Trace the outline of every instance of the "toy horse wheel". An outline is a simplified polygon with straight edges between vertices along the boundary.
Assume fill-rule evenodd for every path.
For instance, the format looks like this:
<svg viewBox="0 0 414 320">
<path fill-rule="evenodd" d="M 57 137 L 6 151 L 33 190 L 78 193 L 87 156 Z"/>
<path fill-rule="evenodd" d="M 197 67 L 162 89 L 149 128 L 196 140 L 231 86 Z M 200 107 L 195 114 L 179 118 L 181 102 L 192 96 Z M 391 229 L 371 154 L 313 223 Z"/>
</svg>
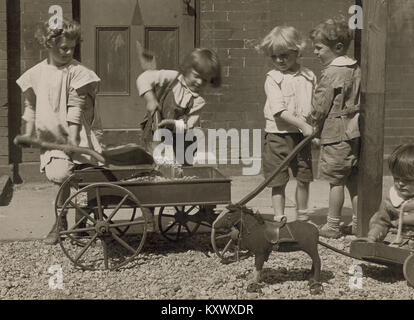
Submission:
<svg viewBox="0 0 414 320">
<path fill-rule="evenodd" d="M 404 276 L 407 281 L 410 285 L 414 287 L 414 254 L 412 254 L 404 260 L 403 270 Z"/>
<path fill-rule="evenodd" d="M 205 224 L 198 218 L 199 214 L 202 210 L 202 207 L 194 205 L 195 206 L 183 206 L 165 207 L 161 207 L 158 214 L 158 226 L 162 236 L 170 241 L 175 242 L 189 238 L 196 233 L 201 224 Z"/>
<path fill-rule="evenodd" d="M 58 219 L 59 242 L 65 255 L 78 267 L 85 270 L 109 269 L 114 270 L 120 268 L 133 260 L 141 250 L 145 241 L 147 233 L 147 220 L 145 216 L 139 219 L 131 218 L 129 210 L 141 207 L 140 203 L 133 193 L 121 186 L 109 183 L 94 183 L 80 189 L 68 198 L 62 206 Z M 130 234 L 126 234 L 127 229 L 134 229 Z M 68 225 L 67 229 L 63 224 L 65 220 Z"/>
<path fill-rule="evenodd" d="M 212 228 L 211 235 L 211 243 L 214 250 L 216 254 L 219 258 L 223 260 L 232 257 L 236 256 L 238 258 L 240 248 L 238 246 L 240 234 L 238 229 L 234 226 L 229 230 L 223 230 Z"/>
</svg>

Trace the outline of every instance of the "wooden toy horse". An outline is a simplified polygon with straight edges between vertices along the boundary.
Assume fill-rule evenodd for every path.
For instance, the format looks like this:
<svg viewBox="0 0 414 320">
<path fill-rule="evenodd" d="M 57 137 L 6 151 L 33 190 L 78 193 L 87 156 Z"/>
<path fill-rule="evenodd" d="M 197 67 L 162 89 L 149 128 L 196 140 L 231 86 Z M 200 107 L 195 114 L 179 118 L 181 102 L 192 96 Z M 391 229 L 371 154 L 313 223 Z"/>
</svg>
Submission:
<svg viewBox="0 0 414 320">
<path fill-rule="evenodd" d="M 312 259 L 311 277 L 309 284 L 311 294 L 319 294 L 323 292 L 323 288 L 320 282 L 321 263 L 318 251 L 318 245 L 319 233 L 317 228 L 312 224 L 305 222 L 296 221 L 288 223 L 285 221 L 279 222 L 267 221 L 258 213 L 253 213 L 253 211 L 244 207 L 229 206 L 228 209 L 221 213 L 213 224 L 213 228 L 218 229 L 222 228 L 237 229 L 239 233 L 238 236 L 241 241 L 241 246 L 254 254 L 255 258 L 255 270 L 253 280 L 249 285 L 247 291 L 256 291 L 261 289 L 258 284 L 261 280 L 261 275 L 264 263 L 269 257 L 272 250 L 283 252 L 305 251 Z"/>
</svg>

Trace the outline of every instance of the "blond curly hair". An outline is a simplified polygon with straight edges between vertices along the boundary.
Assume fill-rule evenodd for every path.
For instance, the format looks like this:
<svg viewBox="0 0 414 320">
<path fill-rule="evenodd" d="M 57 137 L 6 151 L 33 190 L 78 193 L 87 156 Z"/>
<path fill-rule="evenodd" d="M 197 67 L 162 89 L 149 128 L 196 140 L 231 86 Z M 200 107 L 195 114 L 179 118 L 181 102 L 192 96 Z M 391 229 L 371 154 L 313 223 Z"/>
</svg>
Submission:
<svg viewBox="0 0 414 320">
<path fill-rule="evenodd" d="M 276 26 L 270 33 L 266 35 L 258 46 L 256 46 L 256 49 L 261 52 L 268 56 L 271 56 L 278 52 L 281 52 L 289 50 L 297 51 L 299 54 L 303 51 L 306 46 L 306 42 L 299 31 L 295 28 L 291 26 Z"/>
<path fill-rule="evenodd" d="M 62 19 L 62 28 L 51 28 L 49 21 L 46 22 L 39 26 L 38 27 L 35 33 L 35 37 L 39 43 L 47 49 L 52 47 L 56 45 L 60 40 L 63 37 L 67 38 L 71 40 L 75 40 L 78 44 L 81 40 L 81 31 L 80 24 L 76 21 L 70 21 L 66 19 Z"/>
</svg>

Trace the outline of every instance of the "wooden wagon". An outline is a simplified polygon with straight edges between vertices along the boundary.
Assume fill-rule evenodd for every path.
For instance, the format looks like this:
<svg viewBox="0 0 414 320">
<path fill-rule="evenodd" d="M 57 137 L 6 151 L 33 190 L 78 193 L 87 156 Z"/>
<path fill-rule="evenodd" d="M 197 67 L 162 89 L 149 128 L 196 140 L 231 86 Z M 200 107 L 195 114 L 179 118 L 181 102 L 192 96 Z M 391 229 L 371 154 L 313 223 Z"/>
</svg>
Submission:
<svg viewBox="0 0 414 320">
<path fill-rule="evenodd" d="M 216 216 L 213 209 L 216 205 L 230 203 L 231 193 L 231 180 L 222 175 L 218 170 L 212 167 L 182 167 L 182 177 L 178 178 L 169 174 L 169 170 L 159 171 L 151 165 L 141 165 L 128 168 L 110 168 L 100 167 L 77 171 L 63 183 L 58 193 L 55 207 L 58 220 L 59 242 L 64 252 L 73 263 L 80 268 L 92 270 L 104 268 L 113 270 L 125 265 L 136 257 L 143 247 L 154 211 L 158 209 L 158 226 L 161 234 L 170 241 L 176 241 L 190 237 L 196 232 L 201 225 L 210 227 Z M 58 200 L 62 191 L 69 184 L 73 190 L 70 197 L 59 207 Z M 70 227 L 62 226 L 61 220 L 67 220 Z"/>
</svg>

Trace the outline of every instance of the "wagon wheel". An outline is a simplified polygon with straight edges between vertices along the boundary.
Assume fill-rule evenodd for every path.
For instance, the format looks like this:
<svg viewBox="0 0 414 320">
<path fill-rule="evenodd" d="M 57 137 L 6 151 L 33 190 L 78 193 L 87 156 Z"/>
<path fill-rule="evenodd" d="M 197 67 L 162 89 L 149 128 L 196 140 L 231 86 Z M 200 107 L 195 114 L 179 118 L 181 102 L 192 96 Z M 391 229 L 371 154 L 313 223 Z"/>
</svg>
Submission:
<svg viewBox="0 0 414 320">
<path fill-rule="evenodd" d="M 161 207 L 158 214 L 158 226 L 161 233 L 164 237 L 170 241 L 177 242 L 177 241 L 186 239 L 192 236 L 198 229 L 202 225 L 211 228 L 211 223 L 205 220 L 205 214 L 204 216 L 205 207 L 194 205 L 192 206 L 183 206 L 165 207 Z"/>
<path fill-rule="evenodd" d="M 211 233 L 211 242 L 213 249 L 218 257 L 223 260 L 229 260 L 234 259 L 238 260 L 240 252 L 240 246 L 239 248 L 240 238 L 240 229 L 239 225 L 235 225 L 228 229 L 220 229 L 212 228 Z"/>
<path fill-rule="evenodd" d="M 140 203 L 134 194 L 122 186 L 109 183 L 94 183 L 79 190 L 68 198 L 63 205 L 58 220 L 59 243 L 66 256 L 78 267 L 87 270 L 107 269 L 114 270 L 119 268 L 132 261 L 141 250 L 145 241 L 147 232 L 147 220 L 145 216 L 135 219 L 125 218 L 125 206 L 128 210 L 140 208 Z M 82 207 L 77 204 L 76 198 L 80 196 L 84 198 L 87 194 L 87 207 Z M 132 235 L 125 235 L 125 228 L 139 227 L 140 230 Z M 69 230 L 63 230 L 62 223 L 65 218 L 68 222 Z M 75 219 L 76 211 L 82 216 L 79 220 Z M 76 244 L 72 243 L 75 238 Z"/>
<path fill-rule="evenodd" d="M 403 269 L 404 276 L 407 281 L 410 285 L 414 287 L 414 254 L 409 255 L 404 262 Z"/>
<path fill-rule="evenodd" d="M 59 205 L 60 202 L 59 199 L 62 195 L 66 187 L 72 188 L 73 191 L 78 189 L 77 183 L 79 182 L 76 176 L 76 174 L 72 174 L 63 182 L 58 191 L 57 195 L 55 199 L 54 207 L 55 211 L 55 216 L 58 217 L 63 209 L 63 205 Z M 80 236 L 74 236 L 69 234 L 68 236 L 71 240 L 73 244 L 77 244 L 83 247 L 86 243 Z M 130 226 L 129 225 L 124 227 L 117 227 L 115 229 L 120 237 L 121 237 L 129 230 Z M 83 216 L 75 217 L 75 222 L 79 222 L 79 223 L 78 226 L 85 227 L 85 223 L 87 223 L 87 219 Z M 86 201 L 86 194 L 82 197 L 80 192 L 76 197 L 73 197 L 77 200 L 75 203 L 79 201 L 78 205 L 82 207 L 81 203 Z M 129 221 L 131 222 L 135 219 L 136 213 L 136 207 L 131 208 L 131 213 L 129 217 Z M 98 216 L 96 211 L 91 210 L 87 213 L 90 215 L 94 214 L 96 218 Z M 81 170 L 91 170 L 96 169 L 93 167 L 88 167 Z M 82 208 L 87 211 L 90 210 L 86 207 Z M 107 218 L 107 215 L 103 212 L 104 217 Z M 80 221 L 77 219 L 81 219 Z"/>
<path fill-rule="evenodd" d="M 225 263 L 229 263 L 243 259 L 247 258 L 251 256 L 251 252 L 247 250 L 243 246 L 241 234 L 245 231 L 245 226 L 243 222 L 243 212 L 239 219 L 233 223 L 230 227 L 221 227 L 223 228 L 212 227 L 211 236 L 211 242 L 213 249 L 218 257 Z"/>
</svg>

